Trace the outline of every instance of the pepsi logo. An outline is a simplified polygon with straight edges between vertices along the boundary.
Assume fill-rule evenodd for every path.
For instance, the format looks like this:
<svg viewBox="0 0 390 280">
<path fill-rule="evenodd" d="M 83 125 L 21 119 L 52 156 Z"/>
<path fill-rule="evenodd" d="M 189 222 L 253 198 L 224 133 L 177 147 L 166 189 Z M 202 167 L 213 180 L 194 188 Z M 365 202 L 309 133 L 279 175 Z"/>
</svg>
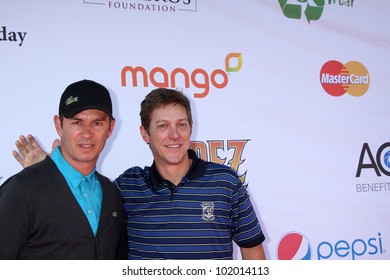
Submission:
<svg viewBox="0 0 390 280">
<path fill-rule="evenodd" d="M 289 232 L 281 238 L 277 247 L 277 258 L 280 260 L 310 260 L 312 255 L 311 248 L 309 241 L 304 235 L 298 232 Z"/>
</svg>

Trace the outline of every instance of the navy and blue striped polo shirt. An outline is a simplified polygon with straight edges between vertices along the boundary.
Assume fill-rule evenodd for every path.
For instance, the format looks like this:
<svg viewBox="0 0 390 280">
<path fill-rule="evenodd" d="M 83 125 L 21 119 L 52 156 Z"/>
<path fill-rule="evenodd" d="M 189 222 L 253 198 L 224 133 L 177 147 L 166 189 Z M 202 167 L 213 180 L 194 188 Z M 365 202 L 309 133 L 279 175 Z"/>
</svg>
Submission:
<svg viewBox="0 0 390 280">
<path fill-rule="evenodd" d="M 232 259 L 233 241 L 240 247 L 253 247 L 263 242 L 265 238 L 247 193 L 238 176 L 232 169 L 224 165 L 204 161 L 198 158 L 193 150 L 189 150 L 189 156 L 193 161 L 190 169 L 179 185 L 175 186 L 161 177 L 154 164 L 150 167 L 133 167 L 127 170 L 115 180 L 124 200 L 124 206 L 127 217 L 127 228 L 129 244 L 129 259 Z"/>
</svg>

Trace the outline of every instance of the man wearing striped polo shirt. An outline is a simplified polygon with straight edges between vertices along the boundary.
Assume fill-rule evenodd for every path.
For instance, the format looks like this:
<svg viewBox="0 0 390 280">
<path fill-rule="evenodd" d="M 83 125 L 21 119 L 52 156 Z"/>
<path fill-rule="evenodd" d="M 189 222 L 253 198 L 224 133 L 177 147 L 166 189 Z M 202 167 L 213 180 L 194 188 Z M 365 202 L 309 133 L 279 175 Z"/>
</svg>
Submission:
<svg viewBox="0 0 390 280">
<path fill-rule="evenodd" d="M 171 89 L 159 88 L 149 93 L 141 104 L 141 125 L 140 130 L 143 140 L 150 146 L 154 159 L 152 166 L 143 168 L 133 167 L 127 170 L 115 180 L 124 200 L 124 205 L 127 217 L 127 225 L 129 244 L 129 259 L 233 259 L 233 241 L 240 247 L 242 259 L 265 259 L 265 255 L 261 244 L 265 238 L 246 191 L 236 173 L 230 168 L 224 165 L 204 161 L 197 157 L 194 151 L 189 148 L 192 129 L 192 120 L 190 104 L 188 98 L 180 92 Z"/>
</svg>

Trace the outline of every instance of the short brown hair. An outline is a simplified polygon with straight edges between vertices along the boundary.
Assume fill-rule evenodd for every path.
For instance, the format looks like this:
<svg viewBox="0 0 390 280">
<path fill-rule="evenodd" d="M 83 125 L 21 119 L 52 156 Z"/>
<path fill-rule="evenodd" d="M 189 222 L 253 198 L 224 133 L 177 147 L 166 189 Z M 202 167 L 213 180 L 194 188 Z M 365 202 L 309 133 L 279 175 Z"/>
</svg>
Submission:
<svg viewBox="0 0 390 280">
<path fill-rule="evenodd" d="M 148 94 L 147 94 L 145 98 L 141 103 L 141 108 L 140 112 L 141 124 L 148 133 L 149 129 L 151 120 L 151 115 L 154 110 L 162 106 L 165 106 L 171 104 L 177 104 L 182 105 L 185 109 L 187 113 L 187 117 L 191 128 L 193 123 L 190 102 L 188 98 L 181 92 L 173 89 L 162 88 L 158 88 L 153 90 Z"/>
</svg>

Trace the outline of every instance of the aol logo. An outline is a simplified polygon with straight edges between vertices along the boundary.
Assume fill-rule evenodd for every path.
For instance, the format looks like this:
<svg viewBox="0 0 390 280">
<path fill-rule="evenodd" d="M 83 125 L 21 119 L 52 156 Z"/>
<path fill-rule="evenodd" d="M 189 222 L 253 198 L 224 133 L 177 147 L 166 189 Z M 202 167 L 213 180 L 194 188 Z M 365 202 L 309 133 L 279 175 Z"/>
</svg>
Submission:
<svg viewBox="0 0 390 280">
<path fill-rule="evenodd" d="M 313 20 L 317 20 L 321 17 L 325 4 L 325 0 L 297 0 L 293 1 L 289 0 L 278 0 L 281 7 L 284 15 L 289 18 L 296 19 L 301 19 L 304 14 L 309 23 Z"/>
<path fill-rule="evenodd" d="M 374 156 L 368 144 L 369 143 L 364 143 L 360 154 L 356 177 L 360 177 L 361 175 L 362 169 L 373 169 L 378 177 L 381 176 L 381 173 L 387 176 L 390 176 L 390 141 L 381 145 L 378 149 L 376 153 L 375 158 Z"/>
</svg>

